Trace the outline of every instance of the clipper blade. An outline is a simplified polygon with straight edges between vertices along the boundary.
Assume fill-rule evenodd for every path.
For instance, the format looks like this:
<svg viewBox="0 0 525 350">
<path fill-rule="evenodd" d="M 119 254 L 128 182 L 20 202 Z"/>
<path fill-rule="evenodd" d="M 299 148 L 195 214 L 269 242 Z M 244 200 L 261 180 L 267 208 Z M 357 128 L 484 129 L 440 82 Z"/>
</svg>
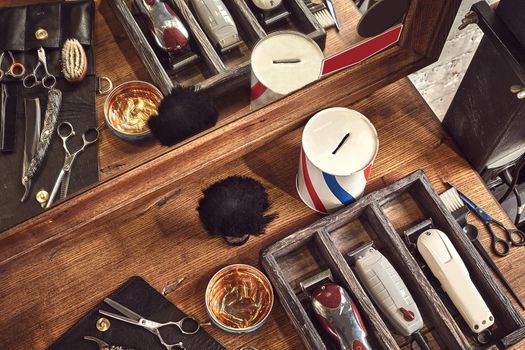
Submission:
<svg viewBox="0 0 525 350">
<path fill-rule="evenodd" d="M 310 277 L 304 280 L 299 283 L 302 291 L 306 296 L 310 297 L 311 291 L 315 289 L 322 284 L 328 282 L 334 282 L 334 279 L 330 269 L 327 269 Z"/>
</svg>

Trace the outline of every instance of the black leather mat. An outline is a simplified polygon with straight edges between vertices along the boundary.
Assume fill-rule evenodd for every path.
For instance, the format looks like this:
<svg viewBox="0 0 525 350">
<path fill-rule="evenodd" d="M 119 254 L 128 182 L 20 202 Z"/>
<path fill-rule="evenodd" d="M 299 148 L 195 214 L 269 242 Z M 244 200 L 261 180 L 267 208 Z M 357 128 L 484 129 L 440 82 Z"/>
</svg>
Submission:
<svg viewBox="0 0 525 350">
<path fill-rule="evenodd" d="M 20 84 L 9 84 L 10 95 L 16 97 L 16 112 L 12 108 L 6 113 L 16 113 L 16 135 L 14 152 L 8 153 L 0 153 L 0 183 L 1 187 L 0 202 L 0 232 L 44 211 L 34 197 L 39 190 L 44 189 L 50 193 L 57 177 L 62 167 L 65 155 L 60 137 L 55 132 L 48 150 L 47 156 L 41 166 L 40 170 L 33 179 L 29 198 L 22 204 L 20 200 L 24 192 L 24 188 L 21 182 L 22 170 L 25 126 L 24 107 L 24 97 L 40 97 L 42 123 L 44 118 L 47 101 L 47 89 L 40 87 L 26 89 Z M 78 149 L 82 143 L 81 136 L 88 127 L 96 127 L 96 113 L 95 100 L 96 77 L 88 76 L 81 84 L 75 85 L 70 84 L 61 79 L 57 83 L 57 88 L 63 92 L 61 111 L 58 118 L 57 125 L 64 120 L 72 124 L 76 134 L 68 143 L 68 147 L 72 152 Z M 89 146 L 76 159 L 72 170 L 70 182 L 69 195 L 99 180 L 98 149 L 98 142 Z"/>
<path fill-rule="evenodd" d="M 77 134 L 68 144 L 70 151 L 74 151 L 80 146 L 82 133 L 89 127 L 96 127 L 96 107 L 95 103 L 96 89 L 95 64 L 93 52 L 93 35 L 94 3 L 90 0 L 47 3 L 24 6 L 0 8 L 0 53 L 11 49 L 17 61 L 25 65 L 27 74 L 32 71 L 38 61 L 36 48 L 44 47 L 50 73 L 57 77 L 57 88 L 63 92 L 62 103 L 57 125 L 64 121 L 71 122 Z M 44 189 L 50 193 L 63 164 L 64 154 L 61 140 L 55 132 L 46 157 L 32 183 L 31 192 L 26 202 L 19 202 L 25 190 L 21 184 L 25 126 L 24 98 L 40 98 L 42 124 L 44 119 L 47 102 L 47 90 L 40 85 L 30 89 L 24 88 L 20 80 L 5 76 L 1 83 L 7 85 L 9 98 L 7 106 L 6 117 L 9 121 L 16 119 L 15 133 L 11 133 L 6 137 L 14 140 L 14 149 L 9 153 L 0 153 L 0 232 L 44 211 L 35 198 L 38 191 Z M 61 47 L 67 38 L 76 38 L 83 44 L 88 60 L 87 77 L 80 83 L 73 84 L 66 82 L 61 73 Z M 73 166 L 70 182 L 69 195 L 99 180 L 98 143 L 94 143 L 78 156 Z M 45 28 L 49 36 L 41 41 L 35 38 L 35 28 Z M 2 68 L 6 69 L 11 60 L 6 57 Z M 40 70 L 39 77 L 43 74 Z"/>
<path fill-rule="evenodd" d="M 119 314 L 109 306 L 102 302 L 80 320 L 49 348 L 49 350 L 98 350 L 97 344 L 83 339 L 84 336 L 92 336 L 100 339 L 110 344 L 130 347 L 136 350 L 161 350 L 166 349 L 160 343 L 158 337 L 141 327 L 110 319 L 111 325 L 107 332 L 99 332 L 96 328 L 96 321 L 103 316 L 98 313 L 99 308 Z M 186 315 L 141 278 L 136 276 L 131 279 L 108 297 L 146 318 L 156 322 L 178 321 Z M 172 326 L 173 332 L 167 335 L 173 342 L 182 341 L 187 350 L 225 350 L 225 348 L 215 340 L 202 328 L 195 335 L 183 335 Z"/>
</svg>

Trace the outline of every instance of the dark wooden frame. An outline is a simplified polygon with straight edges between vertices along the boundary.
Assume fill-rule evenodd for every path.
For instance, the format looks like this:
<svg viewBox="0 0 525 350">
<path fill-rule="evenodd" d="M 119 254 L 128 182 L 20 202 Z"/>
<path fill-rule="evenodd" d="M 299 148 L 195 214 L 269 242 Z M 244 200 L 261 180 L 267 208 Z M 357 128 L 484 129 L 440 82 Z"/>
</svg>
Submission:
<svg viewBox="0 0 525 350">
<path fill-rule="evenodd" d="M 446 232 L 462 257 L 474 282 L 496 318 L 497 324 L 504 336 L 499 341 L 505 348 L 515 344 L 525 337 L 525 321 L 490 273 L 488 267 L 440 199 L 425 174 L 420 170 L 389 186 L 364 197 L 355 204 L 323 219 L 271 245 L 262 252 L 262 264 L 280 298 L 282 304 L 308 349 L 323 350 L 327 348 L 297 297 L 293 288 L 284 276 L 278 259 L 286 255 L 313 240 L 337 279 L 350 293 L 361 310 L 371 330 L 370 334 L 385 349 L 394 349 L 398 348 L 390 332 L 329 234 L 364 215 L 376 233 L 375 239 L 383 240 L 385 249 L 412 292 L 422 311 L 424 318 L 430 319 L 439 335 L 438 340 L 440 346 L 445 349 L 473 349 L 467 339 L 422 271 L 400 236 L 388 219 L 382 207 L 386 203 L 409 191 L 431 215 L 436 226 Z"/>
<path fill-rule="evenodd" d="M 205 80 L 194 85 L 196 90 L 209 90 L 213 89 L 212 93 L 227 91 L 240 84 L 244 84 L 248 86 L 250 77 L 249 70 L 249 62 L 244 62 L 235 67 L 227 68 L 220 56 L 207 37 L 188 5 L 186 0 L 169 0 L 170 4 L 184 20 L 198 48 L 200 56 L 211 74 Z M 168 94 L 174 86 L 183 85 L 170 77 L 156 56 L 147 39 L 133 15 L 125 0 L 108 0 L 116 16 L 129 36 L 134 47 L 154 82 L 164 94 Z M 262 27 L 244 0 L 225 0 L 226 5 L 240 27 L 241 36 L 249 38 L 250 42 L 246 43 L 250 48 L 267 35 L 266 31 Z M 317 42 L 320 47 L 324 48 L 326 37 L 326 33 L 302 0 L 289 0 L 291 12 L 302 26 L 310 28 L 308 36 Z"/>
<path fill-rule="evenodd" d="M 405 23 L 407 28 L 403 32 L 399 45 L 391 47 L 360 64 L 331 75 L 284 98 L 219 128 L 201 133 L 171 148 L 166 148 L 164 153 L 132 170 L 109 178 L 69 197 L 66 201 L 56 204 L 53 208 L 2 233 L 1 246 L 10 248 L 0 250 L 0 261 L 6 262 L 32 250 L 36 246 L 54 237 L 69 234 L 100 217 L 109 215 L 113 212 L 154 192 L 163 193 L 179 180 L 202 169 L 236 159 L 281 136 L 301 126 L 309 116 L 321 109 L 341 104 L 347 105 L 437 60 L 448 34 L 461 0 L 413 0 Z M 227 79 L 219 74 L 214 79 Z"/>
</svg>

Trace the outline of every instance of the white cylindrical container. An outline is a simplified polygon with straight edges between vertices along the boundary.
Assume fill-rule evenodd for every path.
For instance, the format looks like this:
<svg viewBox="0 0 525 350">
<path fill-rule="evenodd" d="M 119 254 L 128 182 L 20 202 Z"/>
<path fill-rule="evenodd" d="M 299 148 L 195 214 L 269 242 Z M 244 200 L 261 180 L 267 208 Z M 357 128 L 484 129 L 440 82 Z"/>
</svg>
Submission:
<svg viewBox="0 0 525 350">
<path fill-rule="evenodd" d="M 255 45 L 251 55 L 251 108 L 256 109 L 274 101 L 319 79 L 324 56 L 318 45 L 313 40 L 301 33 L 292 31 L 282 31 L 269 34 Z"/>
<path fill-rule="evenodd" d="M 346 108 L 336 107 L 323 110 L 314 115 L 308 122 L 303 131 L 299 170 L 296 181 L 297 190 L 302 200 L 311 208 L 322 213 L 328 213 L 351 203 L 363 194 L 374 161 L 378 151 L 379 144 L 376 130 L 370 121 L 359 112 Z"/>
</svg>

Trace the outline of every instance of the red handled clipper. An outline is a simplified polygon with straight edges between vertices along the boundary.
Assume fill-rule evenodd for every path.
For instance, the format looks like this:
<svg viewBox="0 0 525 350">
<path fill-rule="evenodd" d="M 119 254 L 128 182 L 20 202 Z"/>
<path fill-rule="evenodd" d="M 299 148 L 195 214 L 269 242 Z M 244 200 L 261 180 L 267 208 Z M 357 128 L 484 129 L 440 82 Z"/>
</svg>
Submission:
<svg viewBox="0 0 525 350">
<path fill-rule="evenodd" d="M 331 282 L 318 284 L 326 278 L 333 282 L 329 269 L 301 283 L 301 286 L 305 292 L 312 286 L 318 286 L 311 295 L 311 302 L 312 310 L 323 329 L 329 335 L 340 350 L 370 350 L 371 348 L 367 340 L 367 332 L 358 310 L 347 292 L 340 286 Z"/>
<path fill-rule="evenodd" d="M 135 0 L 136 5 L 146 22 L 149 30 L 155 41 L 159 47 L 169 53 L 175 53 L 185 49 L 188 45 L 189 41 L 189 33 L 179 18 L 168 4 L 160 0 Z"/>
</svg>

